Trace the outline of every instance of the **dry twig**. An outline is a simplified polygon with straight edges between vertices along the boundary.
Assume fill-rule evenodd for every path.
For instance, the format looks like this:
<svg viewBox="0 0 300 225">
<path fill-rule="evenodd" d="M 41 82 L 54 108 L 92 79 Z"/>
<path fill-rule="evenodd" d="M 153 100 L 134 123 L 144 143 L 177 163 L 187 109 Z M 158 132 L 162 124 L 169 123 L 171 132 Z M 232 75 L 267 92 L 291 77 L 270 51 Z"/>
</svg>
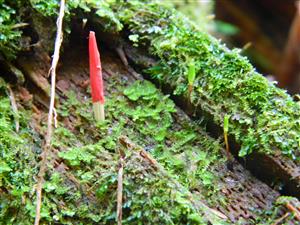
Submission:
<svg viewBox="0 0 300 225">
<path fill-rule="evenodd" d="M 130 66 L 127 59 L 125 52 L 122 45 L 121 45 L 119 46 L 115 49 L 123 64 L 126 68 L 128 72 L 129 72 L 131 76 L 132 75 L 134 79 L 138 80 L 142 80 L 142 76 L 139 74 L 131 67 Z"/>
<path fill-rule="evenodd" d="M 298 209 L 297 211 L 297 207 L 296 209 L 291 203 L 286 203 L 286 207 L 293 213 L 294 213 L 294 217 L 299 221 L 300 221 L 300 214 Z"/>
<path fill-rule="evenodd" d="M 44 176 L 46 172 L 47 168 L 47 161 L 48 154 L 51 148 L 51 141 L 53 129 L 52 123 L 53 121 L 54 106 L 55 98 L 56 71 L 56 69 L 59 59 L 61 43 L 62 43 L 63 37 L 62 25 L 63 21 L 65 6 L 65 0 L 61 0 L 60 7 L 59 16 L 57 20 L 57 31 L 55 43 L 54 53 L 50 70 L 51 76 L 51 95 L 48 115 L 47 128 L 47 132 L 45 140 L 45 144 L 43 147 L 43 151 L 41 156 L 40 169 L 38 175 L 36 188 L 37 198 L 36 208 L 35 225 L 39 225 L 42 200 L 42 187 L 44 180 Z"/>
<path fill-rule="evenodd" d="M 129 63 L 128 65 L 128 61 L 127 59 L 124 51 L 122 45 L 121 45 L 117 47 L 116 50 L 117 53 L 125 67 L 128 67 Z"/>
<path fill-rule="evenodd" d="M 30 26 L 29 25 L 28 23 L 19 23 L 14 25 L 10 28 L 13 29 L 17 29 L 22 28 L 26 26 Z"/>
</svg>

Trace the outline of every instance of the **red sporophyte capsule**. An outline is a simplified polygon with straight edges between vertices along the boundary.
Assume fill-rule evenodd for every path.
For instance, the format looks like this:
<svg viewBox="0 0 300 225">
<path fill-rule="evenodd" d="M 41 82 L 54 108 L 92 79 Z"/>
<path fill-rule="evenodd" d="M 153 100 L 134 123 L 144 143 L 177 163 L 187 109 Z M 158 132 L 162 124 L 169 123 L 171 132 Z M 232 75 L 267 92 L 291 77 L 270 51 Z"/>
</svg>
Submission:
<svg viewBox="0 0 300 225">
<path fill-rule="evenodd" d="M 89 38 L 89 53 L 90 73 L 90 77 L 91 93 L 92 97 L 94 114 L 97 121 L 103 121 L 105 117 L 104 116 L 104 104 L 105 100 L 104 95 L 104 89 L 103 85 L 102 70 L 101 65 L 100 56 L 97 45 L 95 34 L 93 31 L 90 31 Z"/>
</svg>

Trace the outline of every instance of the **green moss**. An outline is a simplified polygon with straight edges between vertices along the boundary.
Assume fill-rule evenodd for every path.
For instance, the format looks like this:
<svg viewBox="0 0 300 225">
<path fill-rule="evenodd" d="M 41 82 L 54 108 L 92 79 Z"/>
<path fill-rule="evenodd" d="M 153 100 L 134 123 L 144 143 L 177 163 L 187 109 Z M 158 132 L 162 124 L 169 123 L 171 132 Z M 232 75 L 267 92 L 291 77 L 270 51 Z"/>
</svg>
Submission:
<svg viewBox="0 0 300 225">
<path fill-rule="evenodd" d="M 134 101 L 137 106 L 133 109 L 128 107 L 125 113 L 138 125 L 137 129 L 144 135 L 149 135 L 153 136 L 155 140 L 159 141 L 163 141 L 173 121 L 171 114 L 176 111 L 174 103 L 168 99 L 168 95 L 164 97 L 160 95 L 155 87 L 152 83 L 145 81 L 142 82 L 138 81 L 131 86 L 125 89 L 124 93 L 130 100 Z"/>
<path fill-rule="evenodd" d="M 21 36 L 22 32 L 18 29 L 14 27 L 19 21 L 20 23 L 20 18 L 17 11 L 21 5 L 21 1 L 14 1 L 0 0 L 0 54 L 4 55 L 6 58 L 10 59 L 14 58 L 15 55 L 18 50 L 20 50 L 19 43 L 20 45 L 19 40 Z"/>
<path fill-rule="evenodd" d="M 18 25 L 28 21 L 29 19 L 28 13 L 34 14 L 37 12 L 40 16 L 52 19 L 54 22 L 58 14 L 60 1 L 58 0 L 23 0 L 25 1 L 18 0 L 14 1 L 4 0 L 0 0 L 0 54 L 4 56 L 6 59 L 10 60 L 14 59 L 22 48 L 28 48 L 28 46 L 22 46 L 23 27 Z M 67 40 L 71 30 L 70 22 L 72 17 L 76 16 L 82 19 L 89 16 L 86 15 L 92 12 L 101 18 L 102 25 L 106 30 L 113 31 L 122 31 L 123 25 L 112 10 L 110 6 L 113 2 L 115 5 L 117 1 L 95 0 L 82 0 L 84 1 L 75 0 L 73 1 L 66 1 L 64 24 L 65 40 Z M 31 15 L 35 25 L 39 26 L 36 20 L 40 20 L 42 19 Z M 34 29 L 40 29 L 37 27 L 31 27 Z"/>
<path fill-rule="evenodd" d="M 163 96 L 155 87 L 154 85 L 147 81 L 137 81 L 130 85 L 128 85 L 122 81 L 112 78 L 110 82 L 106 84 L 108 90 L 118 88 L 111 93 L 106 101 L 106 122 L 94 125 L 91 111 L 92 107 L 90 101 L 86 101 L 83 105 L 78 104 L 81 100 L 76 98 L 75 92 L 71 92 L 67 94 L 68 98 L 63 103 L 58 111 L 63 115 L 76 115 L 77 119 L 75 123 L 75 127 L 79 127 L 83 142 L 88 146 L 93 139 L 100 139 L 98 149 L 100 145 L 110 151 L 115 151 L 117 139 L 122 134 L 128 136 L 134 141 L 144 146 L 165 166 L 179 176 L 182 182 L 188 186 L 189 182 L 194 184 L 196 179 L 200 178 L 207 171 L 208 167 L 221 158 L 219 154 L 220 145 L 215 141 L 206 137 L 199 136 L 198 132 L 191 121 L 187 119 L 185 115 L 178 114 L 174 104 L 167 96 Z M 57 128 L 56 133 L 61 144 L 57 143 L 57 138 L 53 142 L 56 147 L 60 145 L 73 148 L 76 146 L 76 139 L 73 134 L 63 128 Z M 177 171 L 188 170 L 191 164 L 196 165 L 196 170 L 190 173 L 186 171 L 182 175 Z M 215 182 L 211 178 L 211 182 L 204 184 L 208 189 L 218 191 L 213 187 Z M 201 165 L 202 161 L 206 161 L 206 165 Z M 74 148 L 74 153 L 80 154 Z M 79 108 L 82 113 L 77 113 Z M 82 118 L 87 119 L 82 122 Z M 207 177 L 211 177 L 210 172 Z"/>
<path fill-rule="evenodd" d="M 30 0 L 31 5 L 32 3 L 33 8 L 40 12 L 44 15 L 49 17 L 50 16 L 56 16 L 58 15 L 59 7 L 59 0 L 50 0 L 46 1 L 42 0 Z"/>
<path fill-rule="evenodd" d="M 84 221 L 88 223 L 109 223 L 115 220 L 116 179 L 117 173 L 118 154 L 115 150 L 119 148 L 118 137 L 123 134 L 143 146 L 166 168 L 169 178 L 167 179 L 156 173 L 149 173 L 135 154 L 128 152 L 128 160 L 125 165 L 124 194 L 126 196 L 124 204 L 124 222 L 139 224 L 142 220 L 144 224 L 151 223 L 148 218 L 163 224 L 180 224 L 184 223 L 195 224 L 202 224 L 204 219 L 201 209 L 195 209 L 184 193 L 201 189 L 204 195 L 211 199 L 210 203 L 218 202 L 218 194 L 217 178 L 210 172 L 213 167 L 222 162 L 222 158 L 219 154 L 220 145 L 197 131 L 193 124 L 185 116 L 178 113 L 173 102 L 157 90 L 149 81 L 139 81 L 129 84 L 116 75 L 106 83 L 106 89 L 110 92 L 109 97 L 106 101 L 106 116 L 107 120 L 103 123 L 95 124 L 92 115 L 92 105 L 90 101 L 83 101 L 85 94 L 69 92 L 57 111 L 64 118 L 74 117 L 72 124 L 75 130 L 66 129 L 61 126 L 55 130 L 52 146 L 59 151 L 58 156 L 65 166 L 59 166 L 60 170 L 49 166 L 44 188 L 45 192 L 44 198 L 42 219 L 49 222 L 54 221 L 66 224 L 74 224 L 74 221 Z M 178 190 L 169 180 L 170 179 L 182 184 L 182 189 Z M 34 205 L 28 208 L 30 215 L 34 215 Z M 202 197 L 198 193 L 195 197 L 195 201 L 199 201 Z M 66 165 L 69 172 L 61 172 Z M 63 201 L 63 208 L 56 202 Z M 147 199 L 144 193 L 147 189 Z"/>
<path fill-rule="evenodd" d="M 218 178 L 213 175 L 214 168 L 225 162 L 220 154 L 220 144 L 199 131 L 192 122 L 174 108 L 174 103 L 164 96 L 147 81 L 138 81 L 132 84 L 128 84 L 123 81 L 118 81 L 118 74 L 106 85 L 108 90 L 114 89 L 106 103 L 107 121 L 103 123 L 93 124 L 91 101 L 87 101 L 83 104 L 78 104 L 86 97 L 79 93 L 71 92 L 67 94 L 67 99 L 60 105 L 65 109 L 59 112 L 73 118 L 73 129 L 68 129 L 61 126 L 55 130 L 52 146 L 54 151 L 59 150 L 57 161 L 59 165 L 50 164 L 45 178 L 43 204 L 41 216 L 44 223 L 79 224 L 83 221 L 87 224 L 100 223 L 105 224 L 114 223 L 115 219 L 117 172 L 119 155 L 116 151 L 120 146 L 117 140 L 121 134 L 125 134 L 146 148 L 165 168 L 168 175 L 154 171 L 150 165 L 144 163 L 139 154 L 126 151 L 127 156 L 124 174 L 124 223 L 142 224 L 153 224 L 153 222 L 165 224 L 206 224 L 202 208 L 197 208 L 188 196 L 192 195 L 196 202 L 206 198 L 209 204 L 220 204 L 222 198 L 218 194 Z M 33 182 L 21 195 L 24 201 L 21 206 L 19 200 L 15 205 L 7 200 L 12 198 L 11 193 L 1 196 L 2 200 L 1 220 L 8 224 L 11 218 L 15 223 L 31 224 L 35 215 L 34 194 L 32 188 Z M 155 139 L 156 126 L 144 128 L 148 121 L 157 120 L 155 115 L 143 116 L 133 120 L 132 111 L 138 110 L 138 106 L 149 107 L 153 110 L 160 108 L 157 112 L 163 117 L 167 115 L 168 120 L 159 122 L 168 124 L 165 136 L 160 140 Z M 132 89 L 138 91 L 150 89 L 149 94 L 136 93 L 138 97 L 131 101 L 129 97 Z M 39 159 L 32 158 L 26 163 L 23 159 L 17 161 L 27 167 L 32 164 L 34 169 Z M 36 174 L 37 170 L 31 171 L 14 169 L 14 173 L 18 173 L 22 176 Z M 3 164 L 3 173 L 11 173 L 10 168 Z M 19 217 L 14 216 L 13 211 L 19 211 Z M 201 190 L 201 196 L 198 191 L 193 195 L 193 190 Z M 180 188 L 173 185 L 180 182 Z M 9 109 L 9 101 L 4 108 Z M 10 159 L 4 162 L 9 166 Z M 20 180 L 21 185 L 26 181 Z M 147 132 L 141 131 L 143 127 Z"/>
<path fill-rule="evenodd" d="M 11 109 L 11 106 L 9 98 L 6 93 L 8 92 L 4 81 L 0 78 L 0 156 L 0 220 L 0 224 L 14 224 L 19 218 L 23 218 L 23 224 L 29 224 L 32 218 L 28 217 L 28 208 L 33 200 L 32 189 L 35 183 L 33 175 L 37 173 L 37 166 L 36 162 L 38 161 L 37 149 L 34 143 L 38 144 L 39 140 L 38 136 L 29 128 L 26 112 L 22 110 L 19 112 L 20 120 L 20 128 L 19 133 L 15 133 L 15 128 L 14 115 Z"/>
<path fill-rule="evenodd" d="M 123 194 L 124 198 L 123 213 L 123 223 L 138 224 L 206 224 L 203 208 L 196 206 L 190 201 L 188 191 L 175 185 L 166 175 L 158 171 L 148 162 L 140 156 L 137 152 L 125 150 L 127 156 L 125 160 L 123 184 L 124 186 Z M 59 222 L 65 224 L 76 224 L 76 220 L 82 220 L 86 223 L 94 223 L 109 224 L 115 221 L 116 213 L 116 205 L 117 167 L 118 154 L 115 152 L 109 152 L 100 147 L 99 143 L 90 146 L 90 153 L 98 157 L 92 164 L 92 168 L 82 165 L 80 166 L 68 164 L 69 168 L 71 168 L 75 178 L 79 181 L 85 191 L 76 197 L 78 191 L 73 185 L 69 185 L 67 190 L 66 178 L 62 179 L 56 174 L 52 175 L 51 180 L 44 185 L 47 192 L 47 197 L 55 199 L 59 195 L 63 195 L 64 199 L 64 212 L 60 212 L 59 205 L 50 205 L 50 212 L 56 209 L 57 211 L 56 217 Z M 94 199 L 93 206 L 87 203 L 84 198 Z M 89 185 L 89 192 L 94 193 L 90 196 L 85 188 L 84 184 Z M 85 152 L 84 147 L 76 149 L 79 152 Z M 85 161 L 85 165 L 91 164 Z M 44 217 L 44 219 L 50 219 L 51 218 Z M 47 208 L 49 205 L 46 201 Z"/>
<path fill-rule="evenodd" d="M 67 22 L 67 26 L 72 16 L 78 15 L 78 12 L 84 12 L 85 14 L 93 11 L 97 15 L 102 18 L 103 24 L 107 29 L 111 30 L 115 30 L 120 31 L 123 27 L 123 26 L 112 11 L 109 4 L 118 2 L 113 0 L 108 1 L 104 0 L 82 0 L 84 1 L 77 0 L 72 1 L 66 1 L 66 15 L 65 19 Z M 33 8 L 43 15 L 49 17 L 54 17 L 58 15 L 60 0 L 29 0 Z"/>
</svg>

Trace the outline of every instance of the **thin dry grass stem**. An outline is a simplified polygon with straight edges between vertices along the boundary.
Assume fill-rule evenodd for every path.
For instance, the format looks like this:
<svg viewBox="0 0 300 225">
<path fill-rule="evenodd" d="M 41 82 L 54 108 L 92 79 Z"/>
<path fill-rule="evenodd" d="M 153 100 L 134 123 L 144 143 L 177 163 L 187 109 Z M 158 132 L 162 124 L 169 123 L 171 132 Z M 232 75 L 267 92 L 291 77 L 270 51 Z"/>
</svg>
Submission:
<svg viewBox="0 0 300 225">
<path fill-rule="evenodd" d="M 56 69 L 59 59 L 60 53 L 60 49 L 63 38 L 63 34 L 62 27 L 63 20 L 65 8 L 65 0 L 61 0 L 60 4 L 60 8 L 59 15 L 57 21 L 57 32 L 55 42 L 54 53 L 51 66 L 49 72 L 51 75 L 51 83 L 50 102 L 48 116 L 47 127 L 47 131 L 45 139 L 45 143 L 43 147 L 43 151 L 41 155 L 40 168 L 37 179 L 36 191 L 37 197 L 35 222 L 34 223 L 35 225 L 39 225 L 40 220 L 40 216 L 42 201 L 42 188 L 44 180 L 44 176 L 46 172 L 48 159 L 47 158 L 49 153 L 51 149 L 51 141 L 53 130 L 52 121 L 53 123 L 53 114 L 55 110 L 54 107 L 55 97 L 56 75 Z"/>
<path fill-rule="evenodd" d="M 16 132 L 19 132 L 19 116 L 18 109 L 14 94 L 10 86 L 6 87 L 8 88 L 10 101 L 11 101 L 11 106 L 15 116 L 14 115 L 15 120 Z"/>
<path fill-rule="evenodd" d="M 55 107 L 53 109 L 54 119 L 53 117 L 54 121 L 54 127 L 57 128 L 58 127 L 57 118 L 57 113 Z"/>
<path fill-rule="evenodd" d="M 224 132 L 224 140 L 225 142 L 226 152 L 228 160 L 230 159 L 230 151 L 228 139 L 228 133 L 226 132 Z"/>
<path fill-rule="evenodd" d="M 124 163 L 125 155 L 124 151 L 120 148 L 119 149 L 120 158 L 119 161 L 118 177 L 117 194 L 117 223 L 118 225 L 122 225 L 122 212 L 123 188 L 123 173 Z"/>
<path fill-rule="evenodd" d="M 283 216 L 276 220 L 274 222 L 272 225 L 276 225 L 281 224 L 283 220 L 284 220 L 291 214 L 288 212 L 283 215 Z"/>
</svg>

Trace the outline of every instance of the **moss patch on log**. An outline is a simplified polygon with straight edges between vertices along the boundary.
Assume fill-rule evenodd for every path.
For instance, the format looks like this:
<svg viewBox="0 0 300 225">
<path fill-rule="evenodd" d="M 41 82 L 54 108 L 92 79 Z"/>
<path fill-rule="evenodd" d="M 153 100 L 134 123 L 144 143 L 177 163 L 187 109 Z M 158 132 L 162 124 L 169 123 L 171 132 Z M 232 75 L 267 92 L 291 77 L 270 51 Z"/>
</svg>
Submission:
<svg viewBox="0 0 300 225">
<path fill-rule="evenodd" d="M 116 149 L 120 148 L 118 140 L 121 134 L 125 134 L 148 149 L 166 169 L 168 175 L 155 171 L 149 163 L 145 163 L 137 153 L 128 152 L 124 173 L 124 190 L 123 221 L 133 224 L 150 224 L 154 222 L 168 224 L 207 224 L 207 209 L 198 206 L 205 197 L 199 194 L 193 196 L 194 200 L 190 201 L 191 189 L 205 190 L 205 195 L 209 196 L 212 202 L 217 202 L 210 195 L 217 193 L 216 179 L 208 169 L 222 158 L 218 153 L 220 146 L 212 140 L 196 135 L 196 130 L 188 122 L 183 123 L 183 127 L 173 127 L 173 114 L 176 110 L 173 102 L 158 92 L 154 85 L 146 81 L 139 81 L 127 86 L 127 80 L 113 79 L 107 84 L 107 90 L 113 90 L 106 104 L 107 112 L 107 122 L 94 125 L 92 114 L 92 101 L 83 101 L 84 95 L 67 92 L 67 98 L 62 104 L 58 113 L 62 120 L 66 118 L 73 118 L 73 125 L 68 128 L 60 127 L 55 130 L 55 135 L 52 142 L 53 152 L 50 157 L 50 162 L 43 189 L 45 193 L 41 214 L 42 220 L 48 223 L 57 222 L 61 224 L 100 223 L 107 224 L 114 223 L 115 219 L 117 172 L 119 155 Z M 9 126 L 3 127 L 1 135 L 8 145 L 3 150 L 4 157 L 1 162 L 1 208 L 0 219 L 6 224 L 19 223 L 28 224 L 32 223 L 35 213 L 34 179 L 33 174 L 37 174 L 38 156 L 42 144 L 29 128 L 22 123 L 26 132 L 24 137 L 15 133 L 13 126 L 14 122 L 10 108 L 9 98 L 4 94 L 1 98 L 2 105 L 6 110 L 1 111 L 1 122 L 5 119 L 1 126 L 9 122 Z M 132 90 L 136 90 L 136 86 L 149 91 L 133 94 Z M 160 122 L 161 126 L 159 129 L 152 124 Z M 216 217 L 215 221 L 222 221 L 212 214 L 209 219 Z M 153 113 L 147 114 L 142 110 L 147 110 Z M 194 170 L 189 170 L 192 165 Z"/>
<path fill-rule="evenodd" d="M 272 154 L 276 149 L 280 149 L 282 153 L 294 159 L 298 159 L 300 134 L 299 118 L 300 114 L 300 106 L 285 91 L 278 88 L 261 75 L 257 73 L 245 57 L 240 56 L 240 50 L 229 50 L 217 40 L 198 29 L 178 12 L 155 3 L 144 4 L 139 1 L 123 3 L 123 6 L 116 7 L 112 5 L 121 21 L 128 27 L 132 35 L 136 35 L 139 45 L 150 43 L 149 52 L 159 58 L 159 64 L 147 71 L 156 79 L 173 87 L 175 95 L 185 95 L 188 91 L 188 76 L 189 66 L 192 61 L 195 65 L 196 77 L 193 83 L 193 91 L 191 95 L 191 100 L 194 105 L 200 106 L 203 110 L 212 114 L 215 122 L 222 127 L 225 114 L 230 115 L 229 131 L 241 145 L 240 156 L 244 156 L 254 151 L 260 151 Z"/>
<path fill-rule="evenodd" d="M 158 57 L 160 63 L 147 71 L 152 77 L 172 86 L 175 95 L 188 95 L 188 76 L 189 66 L 193 61 L 196 76 L 192 86 L 191 100 L 193 104 L 199 106 L 205 111 L 210 113 L 217 124 L 222 127 L 225 114 L 230 115 L 229 131 L 241 145 L 240 156 L 244 156 L 254 151 L 259 151 L 267 153 L 272 153 L 278 149 L 284 154 L 294 159 L 298 158 L 300 135 L 299 121 L 300 107 L 285 91 L 278 88 L 272 83 L 255 71 L 246 58 L 241 56 L 239 49 L 229 50 L 219 41 L 199 29 L 186 18 L 175 10 L 167 7 L 157 1 L 84 1 L 68 3 L 68 11 L 71 15 L 79 10 L 81 16 L 87 15 L 91 12 L 96 12 L 95 16 L 99 18 L 106 30 L 118 32 L 123 29 L 131 31 L 127 38 L 134 44 L 147 47 L 150 53 Z M 33 7 L 46 15 L 55 14 L 47 11 L 56 9 L 59 1 L 53 0 L 50 8 L 48 1 L 38 0 L 40 1 L 32 1 Z"/>
<path fill-rule="evenodd" d="M 119 136 L 123 134 L 129 137 L 130 139 L 144 147 L 181 183 L 189 189 L 205 189 L 204 193 L 210 196 L 217 193 L 218 189 L 216 185 L 215 176 L 209 171 L 211 166 L 216 166 L 220 163 L 225 162 L 225 159 L 220 151 L 221 147 L 218 142 L 206 136 L 197 129 L 197 125 L 192 123 L 187 119 L 186 115 L 178 113 L 173 102 L 167 96 L 163 96 L 153 84 L 147 81 L 137 81 L 132 84 L 125 84 L 129 81 L 124 80 L 122 81 L 115 75 L 106 84 L 106 89 L 111 90 L 106 102 L 106 111 L 107 117 L 106 122 L 94 125 L 91 111 L 92 107 L 90 101 L 85 101 L 84 107 L 82 103 L 85 97 L 76 95 L 74 91 L 67 94 L 68 100 L 63 103 L 58 113 L 66 118 L 72 115 L 76 115 L 77 119 L 74 125 L 79 128 L 78 135 L 81 134 L 84 139 L 84 144 L 89 144 L 95 140 L 99 139 L 99 143 L 106 149 L 110 151 L 115 151 Z M 73 160 L 71 163 L 78 164 L 77 157 L 82 158 L 83 154 L 76 156 L 76 149 L 73 153 L 69 152 L 66 156 Z M 69 147 L 76 146 L 71 140 L 77 140 L 67 135 L 65 140 Z M 58 137 L 64 134 L 65 130 L 63 128 L 56 130 Z M 54 141 L 52 146 L 61 148 L 62 143 Z"/>
<path fill-rule="evenodd" d="M 0 77 L 0 155 L 1 153 L 0 165 L 0 224 L 13 224 L 21 218 L 23 224 L 28 224 L 30 220 L 28 216 L 29 209 L 32 204 L 32 199 L 34 199 L 34 191 L 33 189 L 35 182 L 33 175 L 38 173 L 38 167 L 37 163 L 39 159 L 40 150 L 36 145 L 42 144 L 39 136 L 29 125 L 28 113 L 24 109 L 17 115 L 14 114 L 11 109 L 11 104 L 6 86 L 7 85 Z M 15 132 L 15 117 L 19 116 L 20 126 L 19 134 Z"/>
</svg>

